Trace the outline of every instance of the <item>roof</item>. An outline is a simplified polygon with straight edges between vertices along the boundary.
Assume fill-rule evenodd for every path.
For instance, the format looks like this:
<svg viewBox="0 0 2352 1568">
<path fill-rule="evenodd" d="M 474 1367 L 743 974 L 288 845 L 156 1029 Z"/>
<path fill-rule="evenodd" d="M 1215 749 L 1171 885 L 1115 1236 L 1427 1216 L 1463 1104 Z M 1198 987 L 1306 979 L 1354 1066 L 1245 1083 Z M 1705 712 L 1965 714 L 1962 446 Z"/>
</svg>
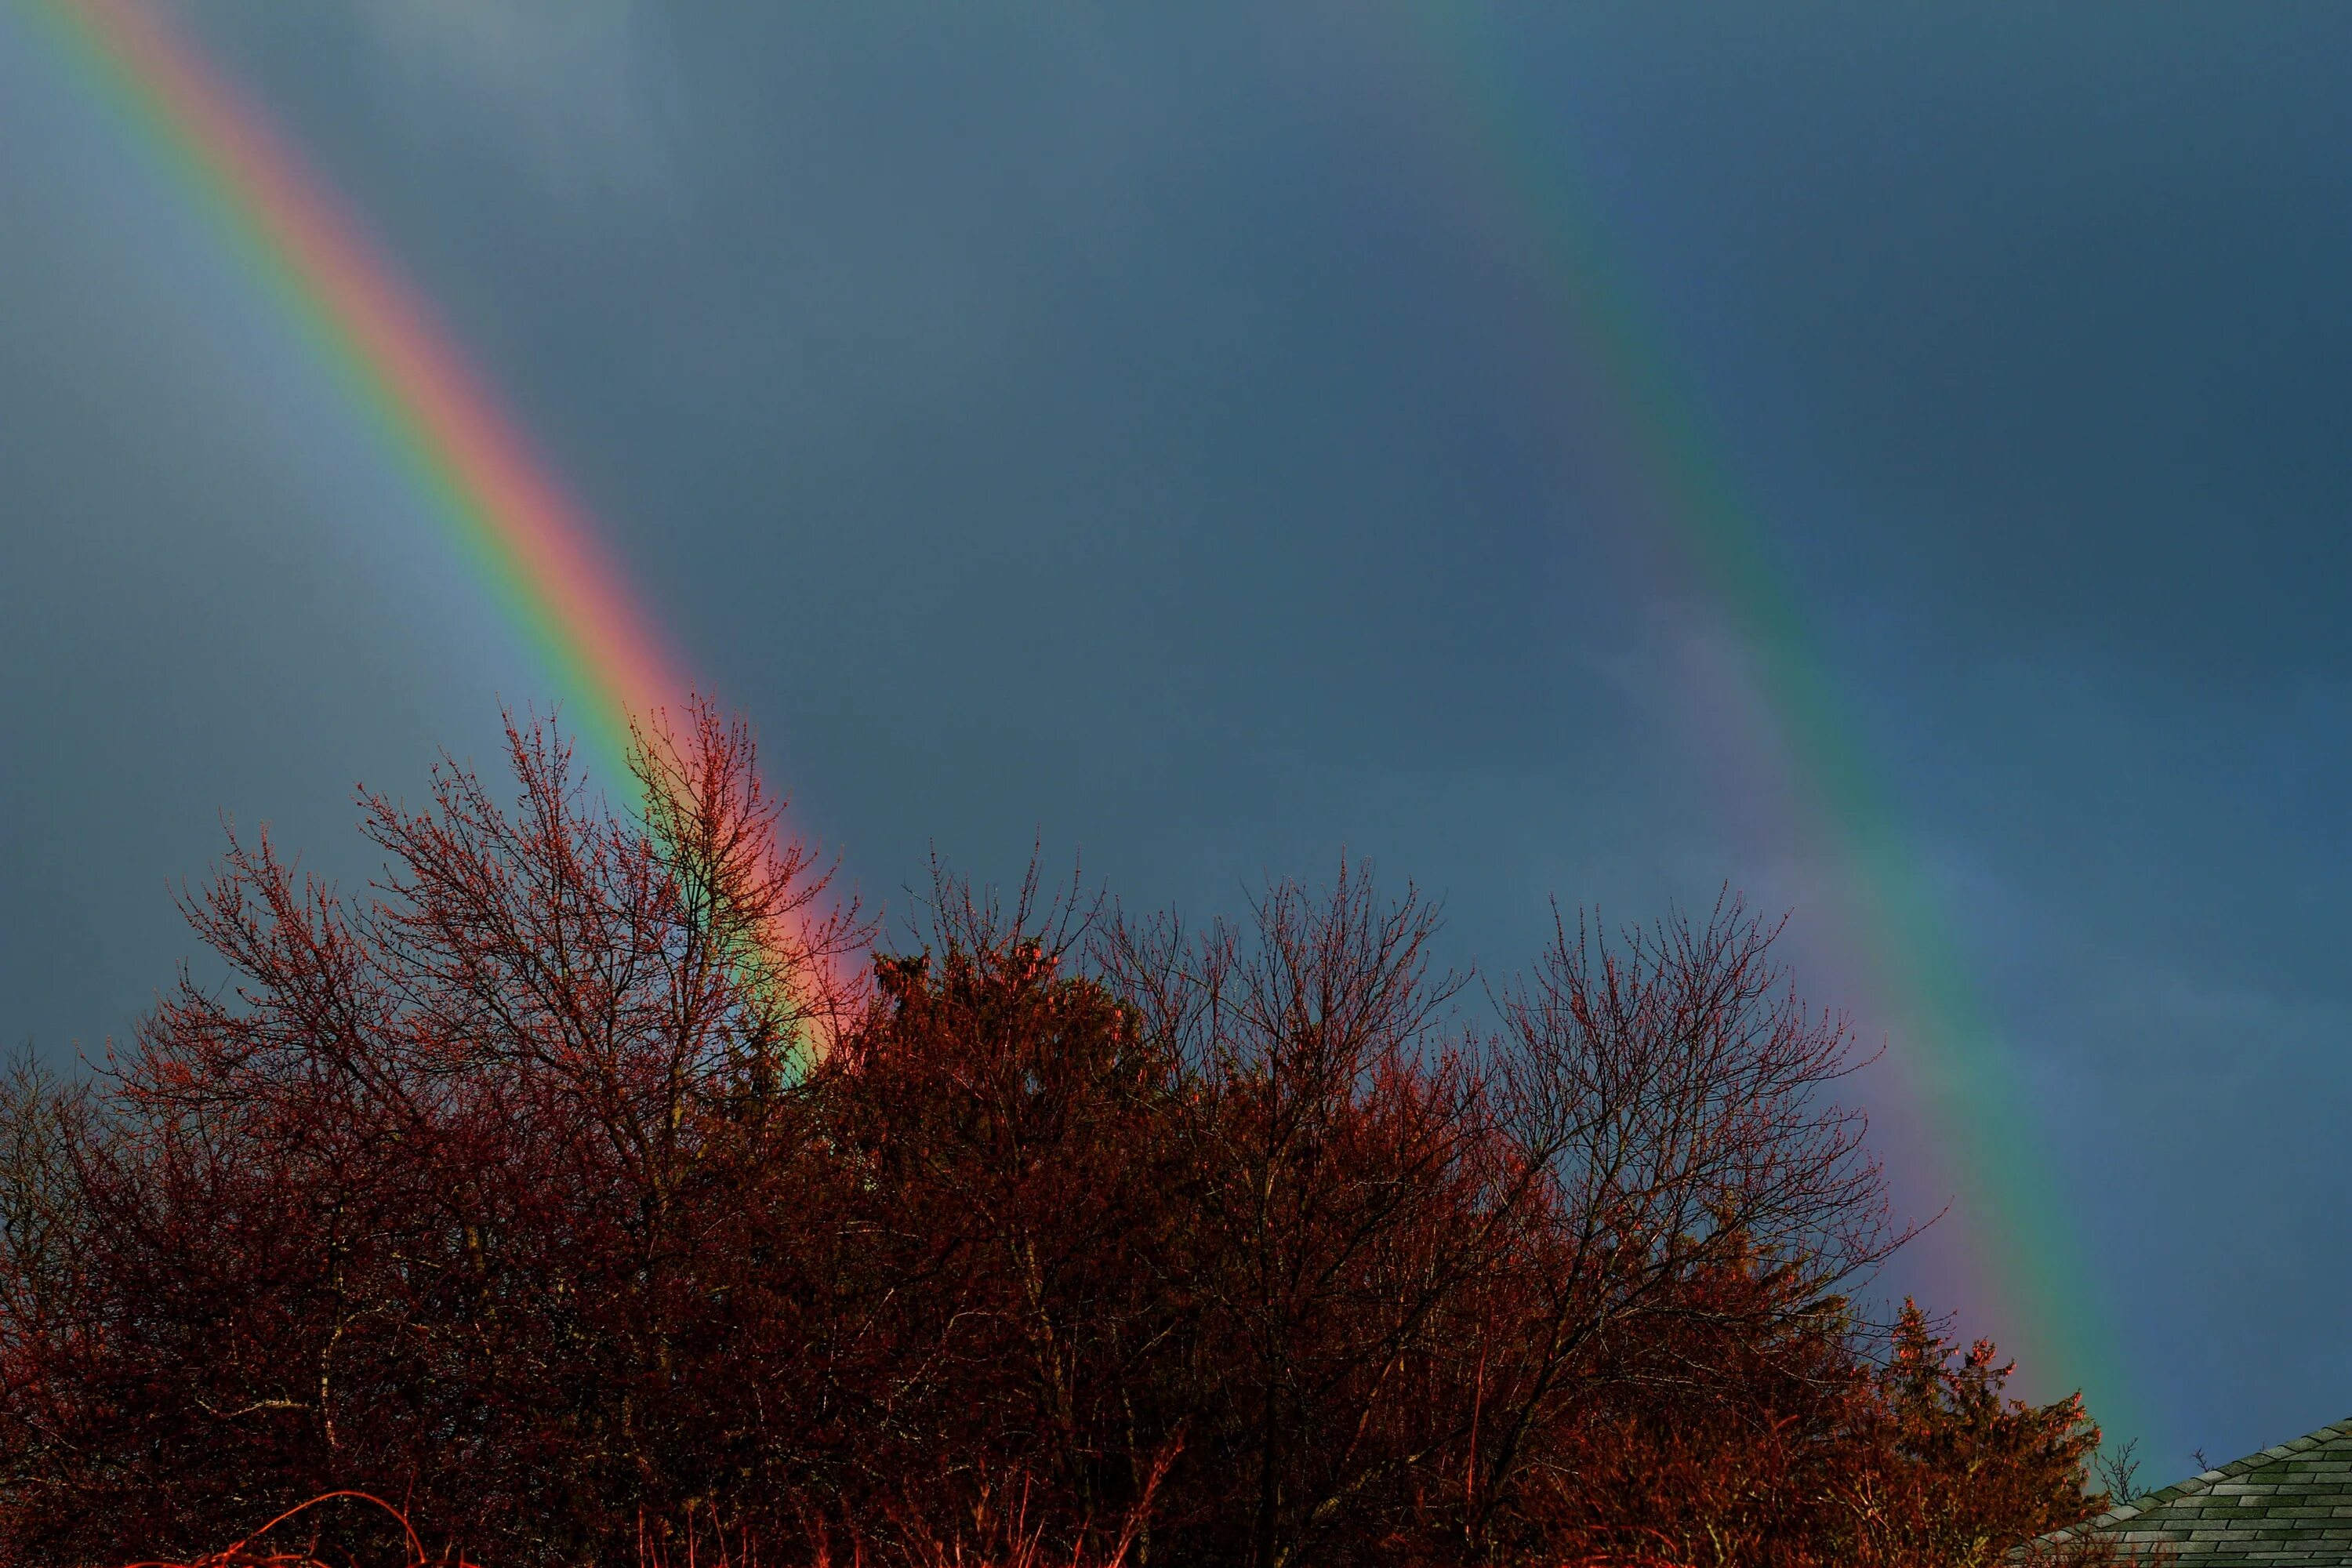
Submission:
<svg viewBox="0 0 2352 1568">
<path fill-rule="evenodd" d="M 2352 1565 L 2352 1418 L 2141 1497 L 2046 1540 L 2055 1545 L 2090 1533 L 2141 1549 L 2161 1549 L 2162 1560 L 2187 1568 L 2238 1568 L 2242 1565 Z"/>
</svg>

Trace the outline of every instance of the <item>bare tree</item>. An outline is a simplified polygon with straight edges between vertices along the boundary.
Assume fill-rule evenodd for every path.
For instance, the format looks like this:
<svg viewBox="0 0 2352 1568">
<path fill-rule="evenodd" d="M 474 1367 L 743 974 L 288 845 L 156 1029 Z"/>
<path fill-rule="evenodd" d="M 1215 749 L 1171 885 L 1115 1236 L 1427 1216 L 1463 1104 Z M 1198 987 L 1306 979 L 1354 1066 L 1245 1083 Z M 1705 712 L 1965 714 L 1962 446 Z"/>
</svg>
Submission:
<svg viewBox="0 0 2352 1568">
<path fill-rule="evenodd" d="M 1350 1526 L 1397 1513 L 1417 1472 L 1454 1436 L 1452 1401 L 1431 1399 L 1431 1383 L 1452 1374 L 1464 1310 L 1525 1190 L 1497 1156 L 1480 1068 L 1481 1044 L 1451 1012 L 1463 977 L 1432 971 L 1428 952 L 1438 917 L 1411 889 L 1393 905 L 1380 901 L 1363 868 L 1344 868 L 1335 888 L 1319 900 L 1294 883 L 1276 883 L 1256 904 L 1247 933 L 1219 924 L 1192 940 L 1173 920 L 1113 921 L 1094 949 L 1109 984 L 1137 1009 L 1148 1035 L 1171 1041 L 1187 1069 L 1186 1164 L 1202 1186 L 1184 1267 L 1209 1319 L 1202 1342 L 1227 1393 L 1216 1406 L 1226 1426 L 1199 1438 L 1223 1462 L 1244 1467 L 1254 1493 L 1241 1544 L 1252 1563 L 1273 1568 L 1349 1538 Z"/>
<path fill-rule="evenodd" d="M 1882 1260 L 1908 1236 L 1890 1226 L 1880 1167 L 1864 1148 L 1864 1115 L 1829 1100 L 1829 1089 L 1856 1066 L 1844 1020 L 1810 1013 L 1769 953 L 1776 933 L 1727 897 L 1701 926 L 1680 915 L 1608 942 L 1581 916 L 1573 931 L 1561 920 L 1534 975 L 1506 989 L 1499 999 L 1506 1042 L 1496 1070 L 1501 1115 L 1518 1159 L 1537 1176 L 1541 1200 L 1526 1207 L 1539 1299 L 1503 1350 L 1486 1426 L 1474 1528 L 1484 1531 L 1580 1380 L 1608 1375 L 1611 1336 L 1636 1334 L 1642 1318 L 1701 1310 L 1677 1284 L 1730 1265 L 1791 1271 L 1795 1288 L 1774 1293 L 1775 1311 L 1820 1310 L 1841 1284 Z"/>
</svg>

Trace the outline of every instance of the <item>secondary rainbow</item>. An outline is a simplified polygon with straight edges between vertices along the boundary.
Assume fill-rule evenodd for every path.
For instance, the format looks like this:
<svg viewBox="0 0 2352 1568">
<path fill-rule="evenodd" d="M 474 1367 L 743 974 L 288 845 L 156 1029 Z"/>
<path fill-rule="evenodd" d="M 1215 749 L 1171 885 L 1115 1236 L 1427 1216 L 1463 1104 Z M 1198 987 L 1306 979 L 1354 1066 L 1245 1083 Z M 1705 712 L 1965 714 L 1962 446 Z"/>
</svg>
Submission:
<svg viewBox="0 0 2352 1568">
<path fill-rule="evenodd" d="M 1961 1188 L 1956 1206 L 1977 1294 L 1968 1316 L 2000 1340 L 2044 1392 L 2079 1385 L 2110 1433 L 2138 1436 L 2147 1429 L 2112 1345 L 2100 1292 L 2045 1157 L 2011 1053 L 1987 1019 L 1920 862 L 1871 763 L 1794 593 L 1773 566 L 1763 531 L 1703 437 L 1703 426 L 1640 318 L 1547 127 L 1474 6 L 1402 12 L 1404 65 L 1432 83 L 1433 127 L 1447 174 L 1443 188 L 1522 287 L 1520 317 L 1538 387 L 1562 405 L 1557 427 L 1588 483 L 1598 478 L 1613 512 L 1633 523 L 1675 582 L 1704 601 L 1719 633 L 1737 645 L 1761 723 L 1758 733 L 1731 740 L 1746 779 L 1780 800 L 1780 837 L 1827 854 L 1842 872 L 1843 942 L 1876 994 L 1874 1011 L 1893 1033 L 1890 1054 L 1937 1146 L 1924 1163 Z"/>
</svg>

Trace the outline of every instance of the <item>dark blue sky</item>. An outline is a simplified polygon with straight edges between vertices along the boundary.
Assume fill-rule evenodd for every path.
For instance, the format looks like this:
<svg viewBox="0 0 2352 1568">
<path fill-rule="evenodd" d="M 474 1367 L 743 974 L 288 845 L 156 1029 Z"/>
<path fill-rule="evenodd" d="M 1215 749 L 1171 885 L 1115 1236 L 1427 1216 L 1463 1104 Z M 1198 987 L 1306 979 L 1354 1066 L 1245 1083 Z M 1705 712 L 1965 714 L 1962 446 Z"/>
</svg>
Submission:
<svg viewBox="0 0 2352 1568">
<path fill-rule="evenodd" d="M 2352 14 L 2336 8 L 1525 10 L 1459 47 L 1380 7 L 1173 8 L 1156 19 L 1045 8 L 730 7 L 422 0 L 289 7 L 245 0 L 185 19 L 375 232 L 592 510 L 695 669 L 761 725 L 773 773 L 868 898 L 898 903 L 932 846 L 983 877 L 1017 871 L 1034 837 L 1135 901 L 1229 910 L 1265 871 L 1326 876 L 1343 846 L 1445 897 L 1456 955 L 1507 972 L 1536 950 L 1549 893 L 1634 918 L 1732 883 L 1791 913 L 1799 977 L 1837 984 L 1819 849 L 1753 808 L 1681 676 L 1718 633 L 1560 437 L 1566 382 L 1524 224 L 1578 214 L 1823 657 L 1854 749 L 1879 781 L 2027 1092 L 2019 1126 L 2049 1145 L 2065 1222 L 2140 1400 L 2154 1478 L 2302 1432 L 2352 1411 L 2346 883 L 2352 459 L 2352 140 L 2343 133 Z M 350 881 L 368 874 L 349 826 L 354 780 L 414 793 L 436 746 L 487 758 L 498 703 L 550 690 L 283 315 L 154 163 L 14 14 L 0 20 L 0 1026 L 60 1057 L 124 1032 L 187 949 L 168 884 L 203 873 L 226 810 Z"/>
</svg>

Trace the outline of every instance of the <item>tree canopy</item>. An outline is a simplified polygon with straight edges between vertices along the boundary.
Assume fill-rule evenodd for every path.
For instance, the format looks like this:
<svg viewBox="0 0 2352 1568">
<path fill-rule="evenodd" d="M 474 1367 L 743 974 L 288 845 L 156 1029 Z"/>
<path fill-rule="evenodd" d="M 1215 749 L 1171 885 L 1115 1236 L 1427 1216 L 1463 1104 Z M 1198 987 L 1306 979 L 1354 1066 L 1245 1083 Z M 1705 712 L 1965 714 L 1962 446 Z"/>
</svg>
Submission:
<svg viewBox="0 0 2352 1568">
<path fill-rule="evenodd" d="M 2019 1405 L 1990 1345 L 1958 1350 L 1916 1306 L 1874 1328 L 1850 1292 L 1904 1238 L 1841 1082 L 1856 1059 L 1843 1025 L 1801 1004 L 1770 955 L 1774 930 L 1737 901 L 1619 933 L 1559 921 L 1526 977 L 1480 995 L 1433 964 L 1433 909 L 1346 865 L 1326 890 L 1274 881 L 1240 922 L 1202 926 L 1024 889 L 997 901 L 942 874 L 919 925 L 894 946 L 827 902 L 822 873 L 761 790 L 749 733 L 705 710 L 640 737 L 634 816 L 593 800 L 550 727 L 509 727 L 515 799 L 448 765 L 423 812 L 363 795 L 362 824 L 389 868 L 358 899 L 298 878 L 266 839 L 232 847 L 188 916 L 237 977 L 226 993 L 182 980 L 106 1073 L 73 1082 L 20 1070 L 0 1114 L 0 1559 L 96 1563 L 217 1548 L 287 1506 L 348 1488 L 398 1500 L 429 1544 L 500 1565 L 612 1563 L 708 1531 L 774 1561 L 1068 1558 L 1084 1563 L 1973 1564 L 2099 1509 L 2085 1471 L 2097 1435 L 2077 1401 Z M 365 1521 L 319 1510 L 305 1521 L 340 1549 L 366 1551 Z"/>
</svg>

